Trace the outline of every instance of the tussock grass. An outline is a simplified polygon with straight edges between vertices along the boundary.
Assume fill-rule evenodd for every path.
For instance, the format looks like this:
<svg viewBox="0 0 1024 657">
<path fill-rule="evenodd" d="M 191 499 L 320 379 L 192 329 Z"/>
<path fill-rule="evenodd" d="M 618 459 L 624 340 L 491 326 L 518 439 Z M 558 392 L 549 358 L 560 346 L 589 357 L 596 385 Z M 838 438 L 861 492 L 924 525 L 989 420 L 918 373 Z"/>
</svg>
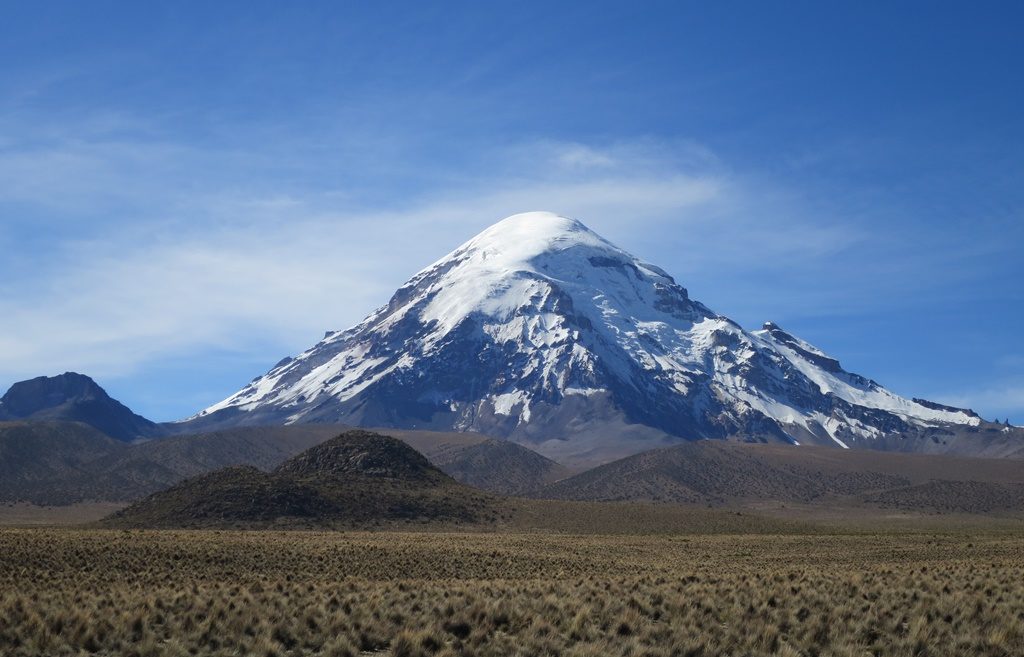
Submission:
<svg viewBox="0 0 1024 657">
<path fill-rule="evenodd" d="M 25 529 L 0 531 L 0 654 L 13 656 L 58 655 L 172 655 L 349 656 L 378 651 L 400 657 L 545 655 L 659 657 L 714 655 L 1024 655 L 1024 537 L 1008 535 L 569 536 L 518 534 L 107 531 Z"/>
</svg>

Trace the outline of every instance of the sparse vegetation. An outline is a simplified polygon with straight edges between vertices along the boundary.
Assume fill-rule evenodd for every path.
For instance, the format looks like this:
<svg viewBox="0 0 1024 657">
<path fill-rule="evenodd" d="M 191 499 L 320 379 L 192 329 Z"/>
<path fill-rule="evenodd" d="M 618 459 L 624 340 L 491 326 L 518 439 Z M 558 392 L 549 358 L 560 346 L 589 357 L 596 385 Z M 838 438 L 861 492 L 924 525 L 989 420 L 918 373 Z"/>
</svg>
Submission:
<svg viewBox="0 0 1024 657">
<path fill-rule="evenodd" d="M 68 530 L 0 530 L 0 654 L 8 656 L 65 655 L 350 655 L 381 650 L 395 656 L 506 655 L 647 655 L 1024 655 L 1024 538 L 1014 533 L 981 535 L 947 534 L 600 536 L 526 534 L 358 533 Z"/>
<path fill-rule="evenodd" d="M 498 498 L 456 482 L 431 464 L 424 456 L 399 439 L 361 430 L 351 430 L 300 453 L 268 474 L 253 467 L 229 467 L 200 476 L 152 495 L 107 519 L 109 526 L 128 528 L 135 527 L 197 528 L 206 527 L 314 527 L 377 526 L 382 522 L 404 521 L 423 522 L 481 523 L 494 522 L 499 518 Z"/>
<path fill-rule="evenodd" d="M 286 460 L 349 429 L 342 425 L 308 425 L 239 427 L 206 434 L 181 435 L 135 444 L 117 442 L 86 425 L 72 422 L 36 421 L 28 422 L 0 422 L 0 503 L 22 503 L 63 506 L 88 502 L 132 502 L 191 478 L 226 467 L 249 465 L 269 472 Z M 567 469 L 522 446 L 475 435 L 418 431 L 386 430 L 424 454 L 433 464 L 457 480 L 480 489 L 503 494 L 521 494 L 568 475 Z"/>
</svg>

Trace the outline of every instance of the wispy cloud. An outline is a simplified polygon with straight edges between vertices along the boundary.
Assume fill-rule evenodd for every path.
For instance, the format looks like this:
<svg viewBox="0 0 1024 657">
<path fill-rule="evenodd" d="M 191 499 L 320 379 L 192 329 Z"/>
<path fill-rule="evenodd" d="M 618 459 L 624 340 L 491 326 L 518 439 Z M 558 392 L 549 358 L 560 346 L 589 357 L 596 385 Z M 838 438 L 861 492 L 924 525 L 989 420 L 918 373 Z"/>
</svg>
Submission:
<svg viewBox="0 0 1024 657">
<path fill-rule="evenodd" d="M 716 243 L 713 263 L 729 262 L 740 275 L 765 258 L 784 262 L 800 252 L 805 258 L 825 256 L 851 239 L 848 232 L 795 220 L 764 226 L 750 207 L 755 193 L 704 150 L 689 143 L 674 148 L 642 141 L 601 146 L 550 142 L 517 145 L 488 153 L 476 175 L 430 192 L 417 194 L 387 210 L 361 208 L 352 202 L 345 181 L 299 194 L 292 185 L 276 185 L 262 173 L 240 189 L 231 184 L 245 158 L 237 153 L 177 147 L 145 141 L 133 145 L 94 137 L 86 146 L 75 140 L 0 155 L 0 171 L 12 174 L 0 188 L 0 202 L 22 202 L 38 213 L 70 224 L 83 219 L 74 208 L 108 209 L 113 215 L 76 230 L 61 230 L 32 277 L 9 277 L 0 286 L 0 361 L 7 379 L 70 368 L 116 376 L 143 367 L 150 360 L 207 347 L 243 351 L 272 344 L 293 350 L 305 346 L 317 330 L 342 328 L 358 321 L 412 273 L 504 216 L 525 210 L 548 209 L 579 217 L 618 243 L 683 274 L 711 263 L 705 244 Z M 226 177 L 218 172 L 224 165 L 234 172 Z"/>
<path fill-rule="evenodd" d="M 1024 383 L 1018 382 L 1008 382 L 1003 386 L 994 386 L 970 391 L 966 391 L 940 396 L 940 402 L 964 408 L 984 409 L 988 419 L 1011 417 L 1021 417 L 1024 413 Z"/>
<path fill-rule="evenodd" d="M 0 227 L 0 242 L 13 247 L 0 267 L 0 377 L 9 380 L 75 368 L 104 378 L 132 375 L 159 361 L 209 352 L 267 362 L 307 347 L 325 330 L 344 328 L 360 320 L 411 275 L 504 215 L 544 208 L 579 218 L 613 241 L 669 271 L 712 307 L 749 323 L 803 313 L 843 313 L 899 301 L 877 290 L 928 284 L 862 263 L 892 240 L 884 229 L 852 221 L 833 206 L 815 205 L 798 189 L 736 170 L 700 144 L 639 139 L 600 144 L 540 141 L 494 146 L 449 171 L 442 162 L 406 161 L 399 146 L 377 149 L 309 147 L 269 141 L 264 152 L 253 152 L 216 144 L 186 146 L 160 140 L 159 132 L 134 123 L 91 121 L 68 134 L 7 144 L 0 152 L 0 207 L 15 208 Z M 365 187 L 388 170 L 402 197 L 383 199 Z M 940 252 L 920 257 L 948 258 Z"/>
</svg>

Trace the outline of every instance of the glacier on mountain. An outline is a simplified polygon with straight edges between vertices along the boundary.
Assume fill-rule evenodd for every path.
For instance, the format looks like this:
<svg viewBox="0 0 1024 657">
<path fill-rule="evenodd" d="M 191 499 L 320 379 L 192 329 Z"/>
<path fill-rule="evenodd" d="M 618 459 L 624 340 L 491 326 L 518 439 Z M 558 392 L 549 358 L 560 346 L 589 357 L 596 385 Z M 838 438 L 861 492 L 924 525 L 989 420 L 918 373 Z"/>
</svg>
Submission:
<svg viewBox="0 0 1024 657">
<path fill-rule="evenodd" d="M 982 421 L 972 412 L 899 396 L 867 378 L 844 371 L 837 360 L 771 323 L 751 332 L 696 301 L 662 269 L 642 261 L 611 244 L 575 219 L 534 211 L 503 219 L 411 278 L 384 306 L 347 331 L 329 332 L 321 342 L 294 358 L 285 360 L 229 398 L 204 410 L 189 421 L 214 426 L 221 424 L 335 422 L 360 425 L 474 431 L 524 442 L 547 454 L 569 460 L 612 458 L 678 439 L 727 438 L 852 446 L 950 425 L 973 427 Z"/>
</svg>

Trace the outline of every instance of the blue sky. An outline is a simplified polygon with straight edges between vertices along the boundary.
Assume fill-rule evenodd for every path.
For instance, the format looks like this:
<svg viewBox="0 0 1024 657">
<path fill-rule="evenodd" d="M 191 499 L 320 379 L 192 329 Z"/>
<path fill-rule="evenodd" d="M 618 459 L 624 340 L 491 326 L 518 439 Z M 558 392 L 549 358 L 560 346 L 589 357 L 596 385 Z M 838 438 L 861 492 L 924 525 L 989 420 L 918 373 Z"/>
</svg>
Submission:
<svg viewBox="0 0 1024 657">
<path fill-rule="evenodd" d="M 27 377 L 76 370 L 89 374 L 130 407 L 159 421 L 183 417 L 230 394 L 282 358 L 360 320 L 409 276 L 503 216 L 537 208 L 575 216 L 622 247 L 672 273 L 698 299 L 751 329 L 772 320 L 901 394 L 970 406 L 985 415 L 1024 424 L 1024 85 L 1024 10 L 1019 3 L 868 2 L 706 3 L 438 3 L 313 3 L 8 2 L 0 27 L 0 387 Z"/>
</svg>

